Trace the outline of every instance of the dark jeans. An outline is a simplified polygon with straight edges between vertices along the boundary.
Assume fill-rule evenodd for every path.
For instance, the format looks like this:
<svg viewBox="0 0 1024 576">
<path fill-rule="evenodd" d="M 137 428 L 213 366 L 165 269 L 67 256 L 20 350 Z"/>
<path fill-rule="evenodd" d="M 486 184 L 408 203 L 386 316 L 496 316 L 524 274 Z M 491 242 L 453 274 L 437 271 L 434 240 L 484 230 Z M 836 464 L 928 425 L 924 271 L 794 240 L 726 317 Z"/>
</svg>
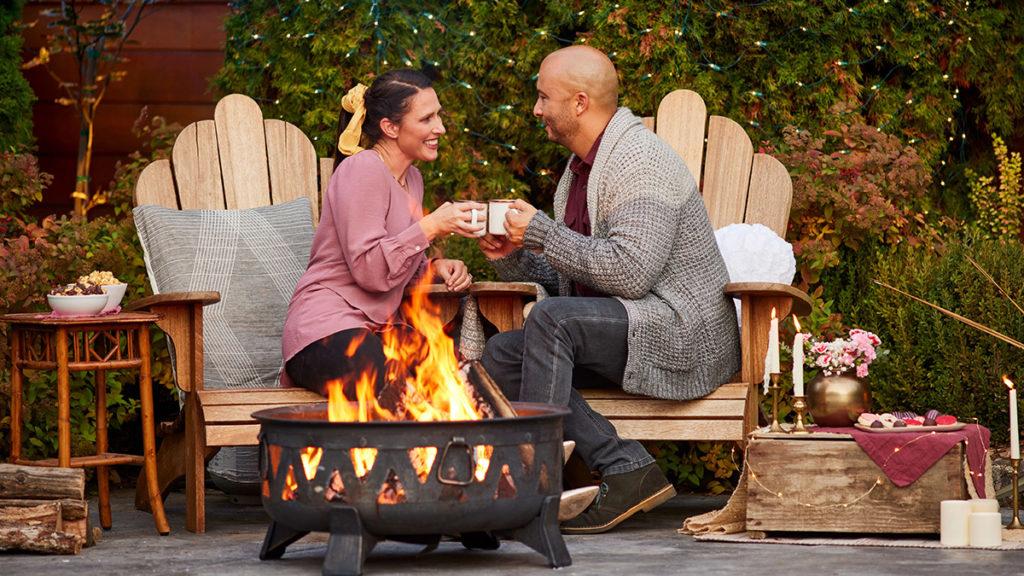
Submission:
<svg viewBox="0 0 1024 576">
<path fill-rule="evenodd" d="M 375 389 L 378 394 L 383 390 L 385 381 L 385 358 L 382 341 L 378 335 L 366 328 L 353 328 L 334 333 L 307 346 L 287 362 L 284 369 L 295 384 L 316 392 L 326 397 L 327 393 L 326 384 L 331 380 L 342 379 L 344 393 L 347 399 L 354 400 L 356 396 L 355 387 L 359 375 L 368 369 L 376 371 Z"/>
<path fill-rule="evenodd" d="M 482 362 L 508 398 L 570 407 L 571 413 L 564 421 L 564 437 L 577 443 L 576 451 L 588 466 L 606 475 L 630 472 L 655 461 L 639 442 L 620 438 L 608 420 L 592 409 L 574 388 L 580 387 L 621 386 L 627 355 L 628 316 L 622 304 L 613 298 L 567 297 L 551 297 L 537 303 L 525 322 L 524 329 L 497 334 L 488 340 Z"/>
</svg>

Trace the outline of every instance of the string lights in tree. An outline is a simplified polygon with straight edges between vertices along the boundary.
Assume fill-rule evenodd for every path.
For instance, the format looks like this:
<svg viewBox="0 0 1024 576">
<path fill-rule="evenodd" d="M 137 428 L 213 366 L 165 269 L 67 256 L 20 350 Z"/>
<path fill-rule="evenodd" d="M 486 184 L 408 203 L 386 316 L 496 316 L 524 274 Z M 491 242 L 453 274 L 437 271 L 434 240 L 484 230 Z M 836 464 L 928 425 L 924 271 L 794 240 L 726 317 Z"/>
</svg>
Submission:
<svg viewBox="0 0 1024 576">
<path fill-rule="evenodd" d="M 969 135 L 985 117 L 964 114 L 961 87 L 995 81 L 997 75 L 980 59 L 998 32 L 999 7 L 962 1 L 866 0 L 851 6 L 828 7 L 785 0 L 691 2 L 687 1 L 570 1 L 458 3 L 393 0 L 241 0 L 231 3 L 227 62 L 216 81 L 221 90 L 246 92 L 265 105 L 265 113 L 291 121 L 315 138 L 322 156 L 334 134 L 340 97 L 356 81 L 368 83 L 385 68 L 435 66 L 441 74 L 436 86 L 445 110 L 449 130 L 440 159 L 424 169 L 429 188 L 446 197 L 507 195 L 509 189 L 527 190 L 542 204 L 549 197 L 566 158 L 566 150 L 547 142 L 532 114 L 537 69 L 544 55 L 563 45 L 586 44 L 607 52 L 620 70 L 620 101 L 641 115 L 653 115 L 662 96 L 675 88 L 688 87 L 703 95 L 710 112 L 742 121 L 755 141 L 779 142 L 784 127 L 837 127 L 853 114 L 912 145 L 936 170 L 939 187 L 962 169 Z M 986 108 L 994 123 L 1011 129 L 1024 113 L 1010 102 Z"/>
</svg>

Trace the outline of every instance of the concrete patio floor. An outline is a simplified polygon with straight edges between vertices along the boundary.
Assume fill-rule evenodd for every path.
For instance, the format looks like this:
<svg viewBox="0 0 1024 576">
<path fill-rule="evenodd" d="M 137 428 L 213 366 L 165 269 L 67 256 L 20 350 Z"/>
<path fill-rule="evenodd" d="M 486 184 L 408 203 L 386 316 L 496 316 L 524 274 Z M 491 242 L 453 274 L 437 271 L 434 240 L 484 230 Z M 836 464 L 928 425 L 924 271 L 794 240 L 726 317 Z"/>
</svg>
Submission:
<svg viewBox="0 0 1024 576">
<path fill-rule="evenodd" d="M 1014 575 L 1024 573 L 1024 552 L 855 547 L 802 546 L 700 542 L 675 532 L 683 517 L 719 507 L 725 499 L 696 496 L 680 496 L 651 513 L 638 515 L 609 534 L 565 537 L 574 563 L 558 573 L 599 576 L 675 574 L 828 574 L 957 575 Z M 282 560 L 262 562 L 257 557 L 268 521 L 261 507 L 232 505 L 220 492 L 210 492 L 207 498 L 208 532 L 199 536 L 184 530 L 184 494 L 172 492 L 166 506 L 173 533 L 162 538 L 155 532 L 150 516 L 133 509 L 133 491 L 113 491 L 113 529 L 104 533 L 101 543 L 70 557 L 0 553 L 0 574 L 74 574 L 78 576 L 109 576 L 113 574 L 319 575 L 326 546 L 326 534 L 312 534 L 291 545 Z M 385 542 L 373 550 L 363 572 L 368 576 L 391 574 L 499 575 L 550 574 L 543 557 L 518 542 L 504 542 L 498 551 L 468 551 L 456 542 L 446 542 L 433 552 L 421 555 L 417 546 Z M 93 499 L 90 509 L 95 519 L 96 503 Z"/>
</svg>

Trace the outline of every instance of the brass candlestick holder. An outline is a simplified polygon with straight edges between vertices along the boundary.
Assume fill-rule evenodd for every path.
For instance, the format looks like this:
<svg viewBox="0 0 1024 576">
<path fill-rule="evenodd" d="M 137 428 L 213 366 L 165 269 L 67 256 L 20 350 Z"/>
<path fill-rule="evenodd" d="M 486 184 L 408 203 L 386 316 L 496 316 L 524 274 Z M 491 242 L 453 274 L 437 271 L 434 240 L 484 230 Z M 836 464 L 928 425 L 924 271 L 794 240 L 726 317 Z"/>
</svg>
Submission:
<svg viewBox="0 0 1024 576">
<path fill-rule="evenodd" d="M 1020 529 L 1024 528 L 1024 524 L 1022 524 L 1019 518 L 1019 470 L 1020 458 L 1010 458 L 1011 466 L 1012 490 L 1012 517 L 1009 523 L 1006 527 L 1008 529 Z"/>
<path fill-rule="evenodd" d="M 812 432 L 805 427 L 804 420 L 804 414 L 807 408 L 806 396 L 801 395 L 793 397 L 793 407 L 796 414 L 796 419 L 794 427 L 789 431 L 794 434 L 811 434 Z"/>
<path fill-rule="evenodd" d="M 780 424 L 778 420 L 778 407 L 780 386 L 779 385 L 780 373 L 774 373 L 770 374 L 771 384 L 769 388 L 772 394 L 772 421 L 768 432 L 777 433 L 786 433 L 786 431 Z"/>
</svg>

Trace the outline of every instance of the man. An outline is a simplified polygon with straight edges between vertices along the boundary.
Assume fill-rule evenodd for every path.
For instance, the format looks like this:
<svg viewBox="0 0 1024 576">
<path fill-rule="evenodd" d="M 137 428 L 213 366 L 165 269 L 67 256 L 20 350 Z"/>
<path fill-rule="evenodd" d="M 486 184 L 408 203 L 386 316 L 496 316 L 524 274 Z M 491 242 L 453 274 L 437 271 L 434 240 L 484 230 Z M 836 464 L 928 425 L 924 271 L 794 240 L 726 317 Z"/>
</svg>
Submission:
<svg viewBox="0 0 1024 576">
<path fill-rule="evenodd" d="M 488 371 L 510 395 L 524 401 L 546 402 L 571 408 L 564 427 L 565 437 L 575 441 L 580 458 L 603 476 L 598 498 L 581 516 L 562 524 L 565 533 L 597 533 L 607 531 L 640 510 L 648 511 L 671 498 L 676 492 L 639 442 L 621 439 L 607 420 L 588 406 L 574 388 L 575 384 L 620 386 L 627 392 L 672 399 L 690 399 L 706 395 L 728 380 L 740 367 L 739 337 L 732 300 L 722 294 L 728 275 L 696 184 L 680 157 L 626 108 L 617 108 L 617 78 L 614 66 L 602 52 L 586 46 L 573 46 L 551 53 L 542 63 L 537 80 L 538 97 L 533 113 L 544 121 L 548 138 L 568 148 L 573 154 L 555 192 L 555 220 L 520 199 L 506 218 L 507 237 L 487 235 L 478 242 L 503 278 L 538 281 L 556 296 L 537 302 L 522 330 L 495 335 L 487 344 L 483 361 Z"/>
</svg>

